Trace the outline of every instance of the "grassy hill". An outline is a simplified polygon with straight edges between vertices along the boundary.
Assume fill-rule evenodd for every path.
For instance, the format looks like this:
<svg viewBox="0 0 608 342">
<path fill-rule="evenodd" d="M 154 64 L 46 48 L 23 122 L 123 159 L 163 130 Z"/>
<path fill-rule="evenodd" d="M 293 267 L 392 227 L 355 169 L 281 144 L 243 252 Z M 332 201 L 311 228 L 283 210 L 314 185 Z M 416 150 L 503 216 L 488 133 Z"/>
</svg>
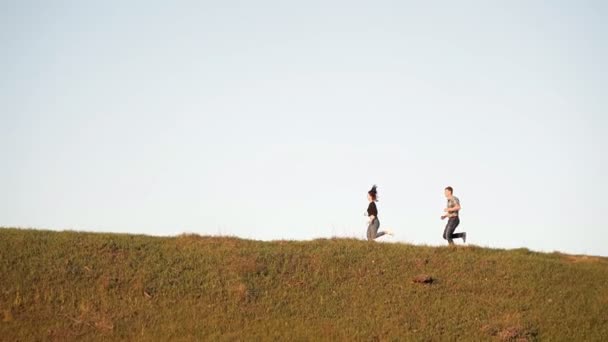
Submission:
<svg viewBox="0 0 608 342">
<path fill-rule="evenodd" d="M 15 341 L 48 340 L 360 340 L 368 341 L 401 340 L 491 340 L 608 341 L 608 258 L 536 253 L 523 249 L 506 251 L 472 247 L 428 247 L 403 244 L 382 244 L 350 239 L 262 242 L 222 237 L 181 236 L 170 238 L 130 235 L 40 231 L 0 228 L 0 340 Z M 432 283 L 417 283 L 412 280 L 421 274 L 433 277 Z"/>
</svg>

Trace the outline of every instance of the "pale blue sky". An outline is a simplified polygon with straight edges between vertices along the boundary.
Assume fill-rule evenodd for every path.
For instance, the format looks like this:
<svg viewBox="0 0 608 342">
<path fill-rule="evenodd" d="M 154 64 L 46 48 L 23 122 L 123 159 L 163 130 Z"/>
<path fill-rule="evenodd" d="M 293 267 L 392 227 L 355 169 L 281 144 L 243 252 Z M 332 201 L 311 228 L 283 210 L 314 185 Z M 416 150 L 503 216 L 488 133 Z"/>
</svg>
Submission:
<svg viewBox="0 0 608 342">
<path fill-rule="evenodd" d="M 376 182 L 380 190 L 379 215 L 383 226 L 393 228 L 397 236 L 380 240 L 434 245 L 443 244 L 443 188 L 451 184 L 463 204 L 461 230 L 468 231 L 470 243 L 485 246 L 608 255 L 607 199 L 608 187 L 608 96 L 608 5 L 602 1 L 321 1 L 1 1 L 0 15 L 0 225 L 11 226 L 171 235 L 187 232 L 259 239 L 305 239 L 336 236 L 364 238 L 366 191 Z"/>
</svg>

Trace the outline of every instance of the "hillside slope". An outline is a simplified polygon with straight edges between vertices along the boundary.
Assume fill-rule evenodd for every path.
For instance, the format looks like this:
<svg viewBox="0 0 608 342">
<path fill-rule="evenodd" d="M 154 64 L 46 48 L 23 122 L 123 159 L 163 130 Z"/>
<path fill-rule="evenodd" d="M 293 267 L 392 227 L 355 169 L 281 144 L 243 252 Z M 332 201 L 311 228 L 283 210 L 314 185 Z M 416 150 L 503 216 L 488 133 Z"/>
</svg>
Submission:
<svg viewBox="0 0 608 342">
<path fill-rule="evenodd" d="M 50 340 L 277 340 L 518 340 L 595 341 L 608 340 L 608 258 L 536 253 L 524 249 L 507 251 L 470 247 L 452 248 L 373 243 L 351 239 L 263 242 L 220 237 L 181 236 L 170 238 L 129 235 L 39 231 L 0 228 L 0 339 L 9 341 Z M 412 281 L 418 275 L 432 276 L 433 283 L 416 283 Z"/>
</svg>

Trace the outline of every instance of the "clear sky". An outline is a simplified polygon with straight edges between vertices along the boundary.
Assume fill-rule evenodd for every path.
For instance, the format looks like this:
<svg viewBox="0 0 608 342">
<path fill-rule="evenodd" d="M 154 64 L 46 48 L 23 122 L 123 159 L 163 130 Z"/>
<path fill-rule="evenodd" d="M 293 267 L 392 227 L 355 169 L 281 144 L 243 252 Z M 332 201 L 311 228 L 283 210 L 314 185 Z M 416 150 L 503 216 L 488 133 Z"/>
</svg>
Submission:
<svg viewBox="0 0 608 342">
<path fill-rule="evenodd" d="M 0 225 L 9 226 L 172 235 L 186 232 L 260 239 L 307 239 L 331 236 L 365 238 L 366 191 L 375 183 L 379 185 L 379 216 L 383 226 L 395 229 L 396 236 L 379 240 L 439 245 L 445 222 L 439 219 L 444 206 L 443 187 L 452 185 L 462 205 L 460 230 L 467 231 L 470 243 L 485 246 L 608 255 L 608 93 L 608 3 L 604 1 L 139 1 L 0 1 Z"/>
</svg>

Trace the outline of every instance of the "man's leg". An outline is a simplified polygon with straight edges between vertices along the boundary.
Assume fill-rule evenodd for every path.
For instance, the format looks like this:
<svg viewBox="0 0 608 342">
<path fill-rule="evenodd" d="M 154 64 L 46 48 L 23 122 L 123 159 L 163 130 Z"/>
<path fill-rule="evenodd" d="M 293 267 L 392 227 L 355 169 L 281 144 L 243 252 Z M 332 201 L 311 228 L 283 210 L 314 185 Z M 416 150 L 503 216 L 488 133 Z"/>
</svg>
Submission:
<svg viewBox="0 0 608 342">
<path fill-rule="evenodd" d="M 452 239 L 461 238 L 462 238 L 464 242 L 466 234 L 467 233 L 463 232 L 461 233 L 453 233 L 452 235 Z M 454 220 L 455 218 L 454 230 L 453 228 L 452 233 L 458 226 L 460 222 L 459 217 L 455 217 Z"/>
<path fill-rule="evenodd" d="M 444 239 L 446 239 L 451 246 L 453 243 L 453 233 L 455 229 L 458 224 L 455 217 L 450 217 L 452 218 L 449 218 L 448 222 L 444 231 Z"/>
<path fill-rule="evenodd" d="M 462 233 L 456 233 L 452 234 L 452 239 L 463 238 L 465 234 L 464 232 Z"/>
</svg>

